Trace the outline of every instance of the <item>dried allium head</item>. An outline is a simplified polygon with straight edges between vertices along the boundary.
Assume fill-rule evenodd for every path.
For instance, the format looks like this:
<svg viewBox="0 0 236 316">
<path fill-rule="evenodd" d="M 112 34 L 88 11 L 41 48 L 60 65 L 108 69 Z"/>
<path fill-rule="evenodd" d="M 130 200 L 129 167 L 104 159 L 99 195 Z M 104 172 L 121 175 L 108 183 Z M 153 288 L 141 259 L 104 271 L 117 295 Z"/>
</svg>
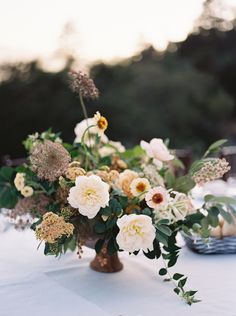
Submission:
<svg viewBox="0 0 236 316">
<path fill-rule="evenodd" d="M 216 159 L 209 160 L 205 162 L 202 168 L 193 174 L 192 178 L 197 184 L 202 185 L 205 183 L 221 178 L 225 173 L 229 171 L 231 167 L 230 167 L 228 162 L 223 158 L 223 159 L 216 158 Z"/>
<path fill-rule="evenodd" d="M 30 161 L 32 165 L 32 170 L 37 173 L 39 178 L 48 180 L 52 182 L 58 179 L 62 175 L 64 174 L 68 167 L 70 162 L 71 158 L 67 150 L 59 143 L 55 143 L 47 139 L 44 143 L 37 144 L 34 148 L 30 156 Z"/>
<path fill-rule="evenodd" d="M 36 233 L 35 231 L 36 237 L 37 239 L 42 240 L 49 243 L 55 243 L 58 239 L 64 235 L 69 236 L 73 234 L 74 226 L 70 223 L 65 222 L 64 218 L 55 214 L 51 212 L 47 212 L 43 217 L 43 221 L 40 225 L 36 227 Z"/>
<path fill-rule="evenodd" d="M 69 75 L 70 75 L 70 86 L 73 92 L 74 92 L 80 95 L 85 98 L 97 99 L 99 96 L 99 91 L 96 87 L 93 80 L 86 75 L 86 74 L 81 71 L 75 72 L 76 71 L 71 71 Z"/>
</svg>

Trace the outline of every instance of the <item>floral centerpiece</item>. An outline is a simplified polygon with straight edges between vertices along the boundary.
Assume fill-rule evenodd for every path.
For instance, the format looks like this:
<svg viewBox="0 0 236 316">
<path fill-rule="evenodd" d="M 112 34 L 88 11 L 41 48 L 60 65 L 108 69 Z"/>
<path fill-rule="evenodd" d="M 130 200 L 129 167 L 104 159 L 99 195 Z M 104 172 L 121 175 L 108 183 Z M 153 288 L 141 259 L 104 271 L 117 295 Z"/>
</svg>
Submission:
<svg viewBox="0 0 236 316">
<path fill-rule="evenodd" d="M 162 259 L 163 266 L 158 273 L 174 283 L 174 291 L 189 304 L 196 302 L 195 291 L 185 290 L 186 277 L 179 273 L 171 274 L 169 270 L 177 261 L 180 249 L 176 241 L 176 235 L 180 230 L 190 235 L 194 232 L 207 239 L 212 228 L 219 224 L 219 213 L 230 223 L 232 219 L 232 204 L 236 202 L 229 198 L 206 195 L 204 204 L 200 209 L 196 209 L 191 199 L 190 191 L 197 185 L 222 177 L 229 169 L 228 163 L 223 159 L 208 157 L 217 151 L 224 141 L 219 141 L 210 146 L 203 158 L 195 162 L 186 175 L 177 177 L 176 170 L 184 167 L 172 151 L 168 149 L 168 142 L 156 137 L 149 142 L 142 140 L 138 146 L 126 150 L 121 143 L 109 140 L 105 134 L 108 124 L 107 119 L 98 112 L 89 119 L 84 102 L 86 98 L 97 99 L 99 93 L 92 80 L 82 72 L 71 72 L 70 77 L 70 86 L 79 97 L 85 119 L 75 127 L 76 138 L 73 144 L 64 143 L 59 134 L 55 134 L 50 130 L 43 133 L 31 135 L 23 142 L 29 155 L 26 163 L 15 168 L 3 167 L 0 172 L 0 207 L 10 209 L 10 216 L 16 219 L 21 215 L 29 214 L 34 219 L 31 227 L 40 243 L 44 243 L 44 255 L 60 255 L 69 249 L 73 251 L 77 248 L 80 257 L 83 245 L 93 246 L 97 254 L 91 265 L 93 269 L 105 272 L 113 272 L 123 269 L 117 254 L 121 250 L 136 255 L 141 251 L 149 259 Z M 26 222 L 19 221 L 18 226 L 23 226 L 32 220 L 28 218 Z"/>
</svg>

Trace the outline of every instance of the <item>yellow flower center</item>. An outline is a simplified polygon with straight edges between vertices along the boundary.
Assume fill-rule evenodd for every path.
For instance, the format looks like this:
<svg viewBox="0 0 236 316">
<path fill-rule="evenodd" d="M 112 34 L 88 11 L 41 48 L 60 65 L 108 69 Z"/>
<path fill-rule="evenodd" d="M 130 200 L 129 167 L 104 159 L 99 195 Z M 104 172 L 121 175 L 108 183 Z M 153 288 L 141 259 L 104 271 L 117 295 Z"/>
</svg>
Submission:
<svg viewBox="0 0 236 316">
<path fill-rule="evenodd" d="M 102 130 L 103 131 L 105 131 L 107 129 L 108 125 L 108 123 L 107 119 L 103 116 L 101 116 L 97 123 L 98 128 Z"/>
<path fill-rule="evenodd" d="M 146 186 L 143 182 L 139 182 L 136 186 L 136 190 L 141 193 L 145 191 L 146 190 Z"/>
<path fill-rule="evenodd" d="M 129 225 L 129 226 L 125 228 L 125 231 L 128 235 L 129 236 L 131 237 L 132 235 L 133 237 L 135 232 L 135 235 L 139 235 L 141 238 L 143 235 L 142 227 L 139 224 L 138 226 L 136 221 L 134 221 L 134 222 Z"/>
<path fill-rule="evenodd" d="M 91 188 L 90 188 L 86 190 L 83 195 L 84 195 L 84 198 L 88 200 L 92 200 L 91 201 L 96 199 L 97 198 L 97 194 L 95 190 Z"/>
</svg>

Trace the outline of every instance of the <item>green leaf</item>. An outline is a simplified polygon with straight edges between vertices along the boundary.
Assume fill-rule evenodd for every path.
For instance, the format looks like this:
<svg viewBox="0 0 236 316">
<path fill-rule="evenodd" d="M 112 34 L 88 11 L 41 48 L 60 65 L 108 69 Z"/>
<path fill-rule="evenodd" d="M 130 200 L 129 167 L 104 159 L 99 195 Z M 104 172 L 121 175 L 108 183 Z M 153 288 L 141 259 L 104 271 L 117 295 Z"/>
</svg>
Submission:
<svg viewBox="0 0 236 316">
<path fill-rule="evenodd" d="M 231 197 L 223 196 L 219 196 L 207 195 L 204 197 L 204 201 L 207 202 L 217 203 L 233 205 L 236 204 L 236 199 L 235 199 Z"/>
<path fill-rule="evenodd" d="M 227 142 L 227 140 L 226 139 L 223 139 L 219 140 L 210 145 L 206 152 L 205 153 L 203 157 L 206 157 L 210 154 L 215 153 L 219 151 L 221 146 Z"/>
<path fill-rule="evenodd" d="M 106 216 L 110 216 L 112 213 L 112 211 L 110 207 L 108 206 L 104 208 L 103 207 L 100 211 L 100 214 Z"/>
<path fill-rule="evenodd" d="M 107 220 L 105 226 L 106 224 L 106 228 L 107 230 L 110 229 L 115 225 L 116 225 L 117 220 L 118 219 L 114 217 L 112 218 L 111 218 Z"/>
<path fill-rule="evenodd" d="M 158 221 L 158 224 L 161 225 L 167 225 L 171 222 L 167 219 L 162 219 Z"/>
<path fill-rule="evenodd" d="M 208 210 L 208 217 L 207 215 L 209 223 L 212 227 L 217 227 L 219 224 L 219 218 L 218 216 L 220 212 L 218 208 L 214 206 L 209 209 Z"/>
<path fill-rule="evenodd" d="M 160 225 L 156 225 L 157 230 L 168 236 L 168 237 L 172 235 L 172 231 L 168 226 Z"/>
<path fill-rule="evenodd" d="M 50 245 L 47 243 L 45 243 L 44 254 L 45 255 L 50 255 L 51 253 Z"/>
<path fill-rule="evenodd" d="M 181 226 L 182 230 L 186 235 L 191 236 L 191 232 L 190 232 L 188 227 L 184 225 Z"/>
<path fill-rule="evenodd" d="M 95 246 L 95 250 L 97 254 L 99 254 L 104 245 L 105 241 L 104 239 L 100 239 L 96 242 Z"/>
<path fill-rule="evenodd" d="M 176 287 L 175 289 L 174 287 L 174 291 L 178 296 L 180 292 L 180 289 Z"/>
<path fill-rule="evenodd" d="M 174 281 L 175 280 L 178 280 L 182 278 L 184 275 L 183 274 L 175 273 L 173 276 Z"/>
<path fill-rule="evenodd" d="M 15 172 L 13 168 L 9 167 L 2 167 L 0 170 L 0 208 L 6 208 L 10 209 L 14 208 L 18 200 L 18 192 L 16 189 L 14 185 L 14 178 L 16 173 Z"/>
<path fill-rule="evenodd" d="M 126 150 L 125 152 L 121 154 L 121 158 L 129 159 L 138 158 L 136 157 L 140 157 L 146 152 L 138 145 L 134 147 L 134 148 Z"/>
<path fill-rule="evenodd" d="M 101 222 L 97 222 L 94 226 L 94 229 L 96 233 L 100 234 L 105 232 L 106 230 L 106 226 L 105 224 Z"/>
<path fill-rule="evenodd" d="M 37 226 L 41 224 L 42 220 L 42 218 L 40 218 L 40 219 L 33 223 L 30 227 L 32 230 L 35 230 Z"/>
<path fill-rule="evenodd" d="M 167 187 L 170 189 L 174 187 L 175 179 L 174 173 L 170 170 L 167 170 L 166 174 L 165 172 L 165 182 L 167 183 Z"/>
<path fill-rule="evenodd" d="M 175 185 L 173 189 L 179 192 L 186 193 L 187 193 L 192 189 L 194 188 L 196 184 L 195 183 L 189 175 L 187 175 L 185 176 L 180 177 L 175 181 Z"/>
<path fill-rule="evenodd" d="M 118 196 L 118 200 L 123 210 L 124 209 L 127 207 L 128 203 L 128 198 L 125 196 Z"/>
<path fill-rule="evenodd" d="M 183 279 L 178 282 L 178 287 L 183 288 L 186 283 L 187 279 L 187 277 Z"/>
<path fill-rule="evenodd" d="M 163 276 L 167 274 L 167 269 L 163 268 L 162 267 L 159 271 L 159 275 Z"/>
<path fill-rule="evenodd" d="M 190 174 L 192 175 L 198 171 L 204 166 L 204 162 L 202 160 L 198 160 L 196 161 L 191 165 L 190 170 Z"/>
<path fill-rule="evenodd" d="M 161 251 L 159 243 L 155 240 L 154 239 L 153 245 L 153 249 L 152 251 L 148 250 L 148 252 L 144 252 L 143 250 L 143 252 L 146 257 L 150 259 L 156 259 L 154 258 L 158 259 L 161 255 Z"/>
<path fill-rule="evenodd" d="M 195 291 L 191 290 L 184 293 L 188 295 L 186 296 L 189 296 L 190 297 L 195 295 L 198 291 Z"/>
<path fill-rule="evenodd" d="M 153 249 L 152 251 L 144 252 L 143 250 L 143 253 L 147 258 L 152 260 L 155 259 L 155 252 Z"/>
<path fill-rule="evenodd" d="M 171 254 L 169 252 L 168 254 L 164 253 L 163 252 L 162 257 L 166 260 L 167 260 L 171 258 Z"/>
<path fill-rule="evenodd" d="M 173 166 L 177 168 L 183 169 L 184 170 L 185 169 L 185 165 L 183 163 L 180 159 L 175 157 L 174 161 L 173 159 L 172 162 Z"/>
<path fill-rule="evenodd" d="M 142 212 L 143 215 L 151 216 L 152 212 L 151 209 L 150 209 L 146 207 L 146 208 L 143 209 Z"/>
<path fill-rule="evenodd" d="M 71 237 L 67 238 L 65 238 L 65 240 L 63 242 L 63 251 L 65 254 L 68 249 L 72 251 L 74 251 L 76 249 L 77 243 L 75 237 L 74 239 L 72 235 Z"/>
<path fill-rule="evenodd" d="M 120 215 L 122 211 L 122 207 L 120 203 L 114 198 L 112 198 L 109 202 L 109 206 L 106 207 L 100 210 L 100 213 L 103 215 L 109 216 L 112 215 Z"/>
<path fill-rule="evenodd" d="M 173 256 L 172 254 L 168 263 L 168 267 L 171 267 L 175 265 L 177 261 L 178 257 L 178 255 L 174 253 Z"/>
<path fill-rule="evenodd" d="M 119 250 L 119 247 L 117 243 L 115 238 L 113 237 L 108 241 L 107 250 L 109 255 L 111 255 L 115 253 Z"/>
<path fill-rule="evenodd" d="M 233 222 L 233 218 L 231 214 L 232 213 L 230 213 L 226 211 L 221 207 L 219 208 L 221 216 L 230 224 L 234 223 Z"/>
<path fill-rule="evenodd" d="M 156 239 L 161 243 L 166 246 L 168 246 L 168 236 L 159 231 L 156 231 Z"/>
</svg>

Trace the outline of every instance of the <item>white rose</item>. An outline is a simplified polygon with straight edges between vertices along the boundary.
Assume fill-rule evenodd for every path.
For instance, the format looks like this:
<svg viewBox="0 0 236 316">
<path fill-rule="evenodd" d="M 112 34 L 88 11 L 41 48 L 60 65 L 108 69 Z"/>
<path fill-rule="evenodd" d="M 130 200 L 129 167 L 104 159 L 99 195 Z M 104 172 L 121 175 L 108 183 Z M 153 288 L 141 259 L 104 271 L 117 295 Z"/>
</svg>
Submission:
<svg viewBox="0 0 236 316">
<path fill-rule="evenodd" d="M 88 127 L 89 126 L 96 125 L 95 119 L 93 118 L 88 118 L 88 120 L 84 120 L 77 124 L 74 130 L 76 137 L 74 142 L 79 143 L 81 142 L 83 134 Z M 89 128 L 88 132 L 89 132 L 90 135 L 94 135 L 99 134 L 101 137 L 102 142 L 107 143 L 108 141 L 108 139 L 106 135 L 102 134 L 100 134 L 99 128 L 96 126 Z M 89 140 L 88 135 L 86 132 L 84 140 L 87 145 L 89 146 L 93 146 L 94 144 L 94 139 Z"/>
<path fill-rule="evenodd" d="M 137 250 L 143 249 L 146 253 L 148 250 L 153 250 L 153 242 L 155 238 L 155 227 L 153 226 L 151 218 L 149 216 L 143 215 L 129 214 L 131 215 L 125 215 L 117 220 L 117 224 L 120 230 L 116 238 L 118 244 L 120 249 L 130 252 L 139 251 Z"/>
<path fill-rule="evenodd" d="M 81 214 L 90 218 L 94 218 L 97 214 L 101 208 L 108 206 L 109 202 L 109 185 L 103 181 L 102 181 L 100 177 L 95 175 L 89 176 L 81 176 L 77 177 L 75 182 L 75 186 L 70 189 L 68 200 L 69 204 L 74 208 L 77 208 Z"/>
<path fill-rule="evenodd" d="M 140 144 L 141 148 L 145 150 L 147 154 L 150 158 L 153 158 L 153 160 L 157 167 L 160 168 L 162 167 L 162 162 L 169 161 L 175 158 L 170 153 L 168 149 L 164 143 L 162 139 L 158 138 L 153 138 L 150 142 L 150 143 L 147 142 L 142 140 Z"/>
</svg>

